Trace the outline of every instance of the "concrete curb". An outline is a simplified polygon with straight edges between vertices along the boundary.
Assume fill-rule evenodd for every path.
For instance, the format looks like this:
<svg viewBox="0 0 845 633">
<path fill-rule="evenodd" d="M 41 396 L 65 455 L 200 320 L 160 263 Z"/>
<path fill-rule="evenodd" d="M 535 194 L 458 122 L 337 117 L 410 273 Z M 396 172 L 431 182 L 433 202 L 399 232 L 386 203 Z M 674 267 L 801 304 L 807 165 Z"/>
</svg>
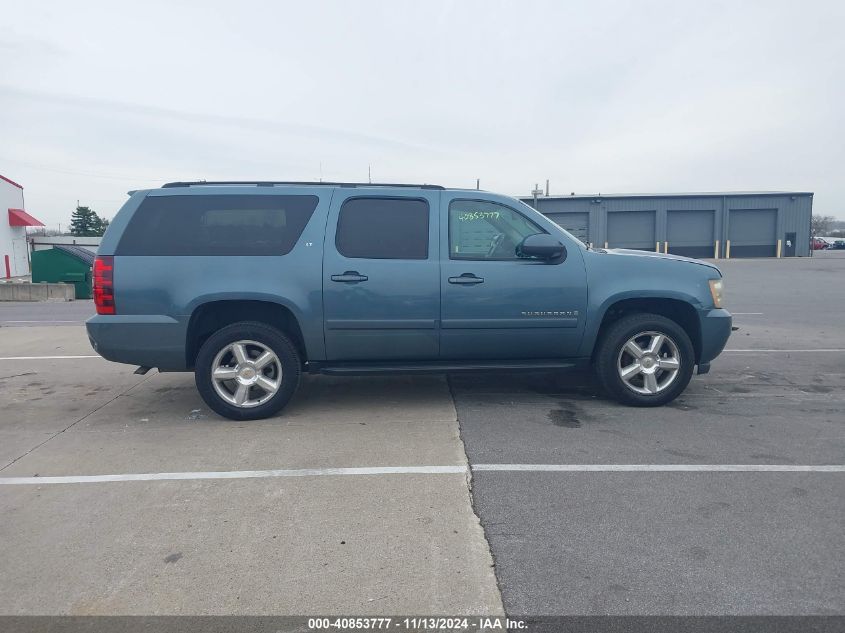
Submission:
<svg viewBox="0 0 845 633">
<path fill-rule="evenodd" d="M 75 301 L 75 288 L 72 284 L 58 283 L 10 283 L 0 283 L 0 301 Z"/>
</svg>

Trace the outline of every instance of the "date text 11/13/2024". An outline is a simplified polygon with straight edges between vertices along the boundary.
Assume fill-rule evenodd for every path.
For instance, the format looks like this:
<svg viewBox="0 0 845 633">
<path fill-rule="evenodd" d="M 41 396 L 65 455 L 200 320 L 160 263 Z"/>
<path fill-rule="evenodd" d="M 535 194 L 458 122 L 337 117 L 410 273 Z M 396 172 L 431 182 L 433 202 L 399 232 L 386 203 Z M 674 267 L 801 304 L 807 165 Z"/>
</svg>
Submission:
<svg viewBox="0 0 845 633">
<path fill-rule="evenodd" d="M 366 630 L 401 630 L 410 631 L 433 630 L 453 631 L 460 630 L 475 630 L 482 631 L 489 630 L 512 631 L 525 630 L 528 624 L 523 620 L 494 616 L 487 617 L 481 616 L 469 617 L 418 616 L 414 617 L 355 617 L 309 618 L 307 624 L 308 630 L 330 630 L 339 631 Z"/>
</svg>

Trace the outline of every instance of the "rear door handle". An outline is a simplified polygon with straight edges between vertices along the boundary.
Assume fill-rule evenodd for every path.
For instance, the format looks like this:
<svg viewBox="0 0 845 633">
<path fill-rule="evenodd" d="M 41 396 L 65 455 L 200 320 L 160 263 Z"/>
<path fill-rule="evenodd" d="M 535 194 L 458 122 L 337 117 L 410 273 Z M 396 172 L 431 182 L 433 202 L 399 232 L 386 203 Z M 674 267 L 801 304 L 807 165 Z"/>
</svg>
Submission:
<svg viewBox="0 0 845 633">
<path fill-rule="evenodd" d="M 368 276 L 359 274 L 357 271 L 347 271 L 342 274 L 331 275 L 331 280 L 335 282 L 355 283 L 359 282 L 368 281 Z"/>
<path fill-rule="evenodd" d="M 483 283 L 485 278 L 478 277 L 471 273 L 465 273 L 461 275 L 456 277 L 449 277 L 448 279 L 449 283 L 456 284 L 470 285 Z"/>
</svg>

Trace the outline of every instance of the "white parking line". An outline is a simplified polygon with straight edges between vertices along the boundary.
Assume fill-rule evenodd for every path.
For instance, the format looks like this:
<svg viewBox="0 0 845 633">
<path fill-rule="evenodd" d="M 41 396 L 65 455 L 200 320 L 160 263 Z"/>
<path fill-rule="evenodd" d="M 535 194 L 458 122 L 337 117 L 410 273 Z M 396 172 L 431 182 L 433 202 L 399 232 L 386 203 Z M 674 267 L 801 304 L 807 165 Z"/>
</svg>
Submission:
<svg viewBox="0 0 845 633">
<path fill-rule="evenodd" d="M 477 464 L 472 467 L 473 471 L 522 472 L 837 472 L 845 472 L 845 465 L 793 465 L 759 464 L 715 464 L 709 465 L 691 464 L 535 464 Z"/>
<path fill-rule="evenodd" d="M 755 315 L 762 315 L 765 313 L 759 312 L 732 312 L 730 313 L 734 316 Z"/>
<path fill-rule="evenodd" d="M 326 468 L 205 472 L 182 472 L 80 476 L 14 477 L 0 478 L 0 485 L 13 485 L 87 483 L 138 481 L 195 480 L 265 478 L 322 476 L 347 476 L 405 474 L 466 474 L 466 466 L 415 466 Z"/>
<path fill-rule="evenodd" d="M 46 360 L 69 359 L 103 358 L 98 355 L 65 355 L 63 356 L 27 356 L 5 357 L 0 357 L 0 361 L 27 360 Z"/>
<path fill-rule="evenodd" d="M 467 468 L 463 465 L 441 466 L 399 466 L 267 470 L 204 472 L 185 472 L 68 476 L 22 477 L 0 477 L 0 485 L 34 485 L 144 481 L 207 480 L 326 476 L 361 476 L 407 474 L 467 474 Z M 478 464 L 472 467 L 472 471 L 523 472 L 802 472 L 835 473 L 845 472 L 845 465 L 769 465 L 761 464 L 739 465 L 651 464 Z"/>
</svg>

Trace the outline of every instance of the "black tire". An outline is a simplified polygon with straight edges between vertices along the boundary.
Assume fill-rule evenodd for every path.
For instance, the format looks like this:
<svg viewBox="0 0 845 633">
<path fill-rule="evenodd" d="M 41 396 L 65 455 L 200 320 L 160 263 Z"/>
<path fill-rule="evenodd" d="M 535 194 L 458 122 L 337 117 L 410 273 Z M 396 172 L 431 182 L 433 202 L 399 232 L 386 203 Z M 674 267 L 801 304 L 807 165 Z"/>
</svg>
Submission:
<svg viewBox="0 0 845 633">
<path fill-rule="evenodd" d="M 266 418 L 274 415 L 286 406 L 296 391 L 300 380 L 302 363 L 298 351 L 289 338 L 279 330 L 262 322 L 239 322 L 227 326 L 217 331 L 205 341 L 198 353 L 195 365 L 195 382 L 200 395 L 209 407 L 221 416 L 234 420 L 250 420 Z M 248 408 L 243 408 L 230 403 L 218 394 L 213 383 L 212 376 L 213 365 L 217 355 L 228 346 L 242 340 L 254 341 L 266 347 L 276 355 L 281 369 L 281 381 L 276 392 L 264 402 Z"/>
<path fill-rule="evenodd" d="M 594 358 L 594 371 L 600 385 L 605 392 L 619 402 L 627 405 L 644 407 L 659 406 L 669 403 L 684 391 L 692 376 L 695 364 L 695 355 L 692 343 L 688 335 L 679 324 L 663 316 L 647 313 L 639 313 L 627 316 L 612 324 L 600 338 Z M 633 337 L 642 332 L 657 332 L 669 338 L 677 347 L 679 359 L 679 368 L 675 377 L 663 390 L 653 394 L 639 393 L 623 381 L 617 366 L 623 346 Z"/>
</svg>

